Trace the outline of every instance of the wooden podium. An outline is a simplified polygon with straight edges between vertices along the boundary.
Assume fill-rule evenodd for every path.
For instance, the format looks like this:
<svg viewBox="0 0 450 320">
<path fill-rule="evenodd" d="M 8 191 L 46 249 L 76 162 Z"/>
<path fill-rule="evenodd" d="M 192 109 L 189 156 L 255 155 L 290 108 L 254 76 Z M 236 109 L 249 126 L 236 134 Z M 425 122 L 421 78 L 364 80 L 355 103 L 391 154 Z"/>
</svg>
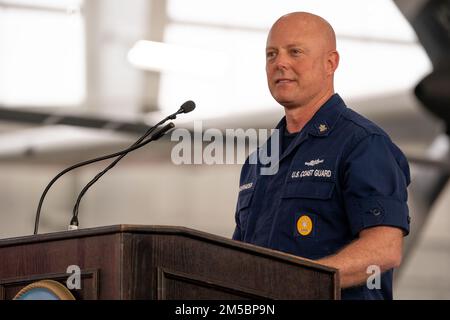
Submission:
<svg viewBox="0 0 450 320">
<path fill-rule="evenodd" d="M 34 282 L 45 279 L 57 281 L 65 285 L 69 274 L 65 273 L 69 265 L 79 266 L 81 271 L 81 289 L 70 290 L 77 299 L 207 299 L 340 299 L 339 279 L 337 270 L 323 266 L 309 260 L 182 227 L 116 225 L 110 226 L 0 240 L 0 299 L 12 299 L 23 287 Z"/>
</svg>

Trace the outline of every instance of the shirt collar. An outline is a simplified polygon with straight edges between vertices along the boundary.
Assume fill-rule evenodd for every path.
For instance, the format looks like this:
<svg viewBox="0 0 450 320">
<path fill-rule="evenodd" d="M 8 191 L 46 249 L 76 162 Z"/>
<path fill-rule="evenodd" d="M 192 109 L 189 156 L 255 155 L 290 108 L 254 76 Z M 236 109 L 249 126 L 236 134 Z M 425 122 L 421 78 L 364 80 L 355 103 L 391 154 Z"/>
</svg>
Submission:
<svg viewBox="0 0 450 320">
<path fill-rule="evenodd" d="M 305 126 L 302 130 L 314 136 L 323 137 L 328 136 L 333 129 L 339 118 L 342 113 L 346 107 L 345 103 L 340 96 L 336 93 L 331 96 L 319 109 L 311 119 Z M 278 124 L 276 128 L 284 131 L 286 124 L 286 120 L 284 116 Z"/>
</svg>

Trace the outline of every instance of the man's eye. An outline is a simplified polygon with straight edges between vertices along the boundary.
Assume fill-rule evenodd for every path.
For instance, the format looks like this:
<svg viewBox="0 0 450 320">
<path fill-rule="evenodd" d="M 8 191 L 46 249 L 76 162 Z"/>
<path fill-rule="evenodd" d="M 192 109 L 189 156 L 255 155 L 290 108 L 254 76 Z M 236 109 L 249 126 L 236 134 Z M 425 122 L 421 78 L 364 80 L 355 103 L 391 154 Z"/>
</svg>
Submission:
<svg viewBox="0 0 450 320">
<path fill-rule="evenodd" d="M 291 54 L 296 55 L 300 55 L 302 53 L 301 50 L 297 49 L 291 49 Z"/>
<path fill-rule="evenodd" d="M 275 52 L 267 52 L 266 54 L 266 58 L 269 59 L 274 58 L 276 54 Z"/>
</svg>

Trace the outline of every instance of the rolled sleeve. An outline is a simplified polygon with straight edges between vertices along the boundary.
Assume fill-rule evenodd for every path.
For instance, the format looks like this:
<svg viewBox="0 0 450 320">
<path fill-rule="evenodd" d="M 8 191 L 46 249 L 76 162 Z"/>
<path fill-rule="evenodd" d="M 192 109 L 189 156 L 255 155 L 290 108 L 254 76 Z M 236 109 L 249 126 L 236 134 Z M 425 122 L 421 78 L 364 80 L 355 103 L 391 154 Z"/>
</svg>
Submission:
<svg viewBox="0 0 450 320">
<path fill-rule="evenodd" d="M 406 236 L 409 232 L 409 212 L 407 204 L 407 187 L 409 183 L 409 167 L 403 154 L 385 135 L 373 134 L 362 139 L 352 150 L 345 161 L 344 171 L 344 185 L 343 192 L 346 209 L 352 232 L 355 237 L 363 229 L 376 226 L 390 226 L 402 229 Z"/>
<path fill-rule="evenodd" d="M 409 234 L 409 217 L 407 204 L 403 201 L 386 197 L 357 198 L 351 197 L 346 200 L 347 204 L 347 213 L 349 217 L 352 233 L 356 236 L 361 230 L 376 226 L 390 226 L 399 228 L 403 230 L 405 235 Z"/>
</svg>

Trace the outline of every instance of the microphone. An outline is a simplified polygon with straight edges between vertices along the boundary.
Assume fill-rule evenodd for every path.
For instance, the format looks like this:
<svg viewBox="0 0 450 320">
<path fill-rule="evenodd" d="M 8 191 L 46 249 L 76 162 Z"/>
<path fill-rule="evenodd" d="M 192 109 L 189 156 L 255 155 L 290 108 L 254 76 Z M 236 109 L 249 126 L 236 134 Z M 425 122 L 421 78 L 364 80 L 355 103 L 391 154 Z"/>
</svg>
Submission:
<svg viewBox="0 0 450 320">
<path fill-rule="evenodd" d="M 184 113 L 188 113 L 194 110 L 196 106 L 194 102 L 190 100 L 188 100 L 182 104 L 178 111 L 170 115 L 160 122 L 161 124 L 165 122 L 170 119 L 170 120 L 174 120 L 178 114 Z"/>
<path fill-rule="evenodd" d="M 120 156 L 121 158 L 128 153 L 144 146 L 152 141 L 156 140 L 163 136 L 166 132 L 174 127 L 173 123 L 170 123 L 158 131 L 145 141 L 142 141 L 146 138 L 156 129 L 161 125 L 169 120 L 174 120 L 178 114 L 192 112 L 195 108 L 195 102 L 188 100 L 180 107 L 178 111 L 165 118 L 152 127 L 147 130 L 145 134 L 132 145 L 126 149 L 115 153 L 106 155 L 77 163 L 63 170 L 59 173 L 48 183 L 41 196 L 37 209 L 35 218 L 34 235 L 38 234 L 39 223 L 42 205 L 46 195 L 53 184 L 64 174 L 77 168 L 97 162 L 102 161 Z"/>
<path fill-rule="evenodd" d="M 101 178 L 104 174 L 115 166 L 121 159 L 127 155 L 131 150 L 124 153 L 115 160 L 108 166 L 87 183 L 78 196 L 72 212 L 72 218 L 69 225 L 68 230 L 74 230 L 78 229 L 79 224 L 78 217 L 79 206 L 82 198 L 91 186 Z M 163 123 L 169 119 L 174 120 L 178 114 L 185 113 L 189 113 L 195 109 L 195 103 L 190 100 L 182 104 L 178 111 L 164 119 L 162 122 Z M 170 123 L 152 136 L 151 140 L 156 140 L 160 138 L 167 131 L 174 127 Z M 132 145 L 132 147 L 142 142 L 145 137 L 145 135 Z"/>
<path fill-rule="evenodd" d="M 183 110 L 183 113 L 188 113 L 194 110 L 195 108 L 195 103 L 193 101 L 189 100 L 190 101 L 186 101 L 180 108 L 180 110 Z"/>
</svg>

